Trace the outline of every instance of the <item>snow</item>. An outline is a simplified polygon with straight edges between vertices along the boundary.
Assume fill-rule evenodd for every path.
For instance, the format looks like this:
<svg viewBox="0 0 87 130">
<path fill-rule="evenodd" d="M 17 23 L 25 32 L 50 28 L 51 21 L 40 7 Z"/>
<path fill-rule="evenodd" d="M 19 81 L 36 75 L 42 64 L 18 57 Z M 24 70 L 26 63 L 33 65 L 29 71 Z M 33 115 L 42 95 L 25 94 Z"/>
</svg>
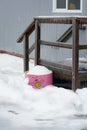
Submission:
<svg viewBox="0 0 87 130">
<path fill-rule="evenodd" d="M 53 72 L 52 71 L 48 69 L 44 66 L 37 65 L 31 69 L 28 73 L 28 74 L 39 75 L 49 74 Z"/>
<path fill-rule="evenodd" d="M 28 85 L 27 82 L 27 78 L 26 80 L 25 75 L 23 72 L 23 60 L 24 59 L 13 56 L 5 54 L 0 54 L 0 130 L 87 130 L 87 88 L 79 89 L 75 92 L 63 88 L 59 88 L 53 85 L 47 86 L 45 88 L 37 90 L 38 89 L 33 89 L 32 86 Z M 30 71 L 34 65 L 34 61 L 30 59 Z"/>
<path fill-rule="evenodd" d="M 48 15 L 44 16 L 43 15 L 41 16 L 37 16 L 34 18 L 39 18 L 43 19 L 48 18 L 87 18 L 87 16 L 76 15 L 70 16 L 59 16 L 55 15 L 51 16 L 46 16 Z"/>
</svg>

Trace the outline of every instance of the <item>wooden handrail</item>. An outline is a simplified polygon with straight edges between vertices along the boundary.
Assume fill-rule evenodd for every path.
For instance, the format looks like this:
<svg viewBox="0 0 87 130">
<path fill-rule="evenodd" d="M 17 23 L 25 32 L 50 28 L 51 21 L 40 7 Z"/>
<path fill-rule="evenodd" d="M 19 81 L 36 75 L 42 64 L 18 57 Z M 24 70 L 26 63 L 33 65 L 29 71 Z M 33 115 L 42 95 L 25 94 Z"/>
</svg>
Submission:
<svg viewBox="0 0 87 130">
<path fill-rule="evenodd" d="M 33 20 L 29 26 L 27 28 L 21 35 L 18 39 L 17 42 L 19 43 L 23 41 L 24 39 L 24 72 L 29 70 L 29 55 L 33 50 L 35 48 L 35 44 L 33 44 L 29 49 L 29 37 L 31 34 L 35 29 L 35 21 Z"/>
<path fill-rule="evenodd" d="M 17 40 L 18 43 L 22 42 L 25 34 L 28 34 L 28 37 L 35 29 L 35 21 L 33 20 L 29 26 L 27 28 L 20 36 Z"/>
<path fill-rule="evenodd" d="M 67 18 L 63 17 L 57 17 L 53 16 L 55 17 L 36 17 L 35 20 L 39 20 L 40 23 L 45 23 L 54 24 L 52 23 L 56 24 L 58 23 L 65 24 L 72 24 L 72 19 L 74 18 L 70 17 L 65 17 Z"/>
<path fill-rule="evenodd" d="M 70 37 L 72 33 L 72 26 L 70 26 L 63 34 L 57 41 L 58 42 L 63 42 L 67 41 Z"/>
<path fill-rule="evenodd" d="M 60 38 L 56 41 L 59 42 L 65 42 L 71 37 L 72 33 L 72 26 L 71 26 L 63 33 L 62 37 L 61 35 Z M 86 30 L 86 26 L 83 26 L 81 23 L 79 26 L 80 31 L 81 30 Z"/>
<path fill-rule="evenodd" d="M 41 40 L 39 41 L 41 45 L 45 45 L 49 46 L 58 47 L 70 49 L 72 49 L 72 45 L 69 43 L 70 44 L 66 44 L 62 42 L 55 42 L 43 41 Z"/>
</svg>

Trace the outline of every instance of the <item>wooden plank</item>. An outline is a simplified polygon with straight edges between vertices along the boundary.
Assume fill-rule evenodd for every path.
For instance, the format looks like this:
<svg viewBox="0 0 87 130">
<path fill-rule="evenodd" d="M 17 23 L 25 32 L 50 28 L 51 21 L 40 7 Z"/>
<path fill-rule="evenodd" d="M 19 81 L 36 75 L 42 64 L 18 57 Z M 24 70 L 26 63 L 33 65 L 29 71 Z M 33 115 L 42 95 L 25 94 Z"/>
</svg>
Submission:
<svg viewBox="0 0 87 130">
<path fill-rule="evenodd" d="M 53 24 L 54 22 L 54 24 L 58 23 L 63 24 L 72 24 L 72 17 L 47 17 L 49 18 L 45 17 L 37 17 L 33 19 L 38 20 L 39 20 L 40 23 L 46 23 Z"/>
<path fill-rule="evenodd" d="M 79 74 L 79 81 L 87 81 L 87 71 L 83 72 L 85 71 L 80 71 Z"/>
<path fill-rule="evenodd" d="M 72 26 L 70 26 L 62 35 L 57 41 L 58 42 L 65 42 L 71 37 L 72 33 Z"/>
<path fill-rule="evenodd" d="M 71 37 L 72 33 L 72 26 L 71 26 L 61 35 L 63 36 L 59 36 L 61 37 L 56 41 L 59 42 L 65 42 Z M 79 26 L 79 29 L 84 30 L 86 30 L 86 26 L 83 26 L 81 23 Z"/>
<path fill-rule="evenodd" d="M 85 45 L 79 45 L 79 49 L 85 49 L 83 50 L 87 49 L 87 45 L 83 44 Z"/>
<path fill-rule="evenodd" d="M 72 49 L 72 45 L 64 43 L 65 42 L 56 42 L 44 41 L 41 40 L 39 41 L 41 45 L 51 46 L 55 47 L 59 47 L 63 48 Z"/>
<path fill-rule="evenodd" d="M 29 52 L 28 49 L 29 51 L 29 44 L 28 35 L 26 33 L 24 36 L 24 72 L 29 70 L 29 54 L 28 56 Z"/>
<path fill-rule="evenodd" d="M 40 41 L 39 43 L 40 39 L 40 26 L 38 20 L 36 20 L 35 23 L 35 65 L 36 65 L 40 64 L 37 62 L 39 62 L 40 54 Z"/>
<path fill-rule="evenodd" d="M 35 43 L 33 43 L 31 47 L 29 49 L 29 54 L 31 54 L 31 53 L 35 48 Z"/>
<path fill-rule="evenodd" d="M 72 67 L 71 66 L 67 66 L 60 63 L 56 63 L 48 61 L 41 59 L 39 59 L 39 64 L 50 66 L 51 66 L 55 69 L 56 67 L 56 69 L 60 69 L 70 72 L 72 72 Z"/>
<path fill-rule="evenodd" d="M 55 25 L 55 23 L 66 24 L 72 24 L 73 19 L 77 19 L 79 22 L 79 24 L 87 24 L 87 17 L 36 17 L 35 20 L 39 20 L 39 22 L 44 23 L 50 23 L 50 24 L 54 23 Z"/>
<path fill-rule="evenodd" d="M 72 90 L 76 91 L 75 90 L 79 87 L 78 75 L 79 61 L 79 23 L 77 19 L 75 17 L 73 20 L 73 48 L 72 53 L 73 51 L 72 60 Z"/>
<path fill-rule="evenodd" d="M 41 65 L 45 66 L 51 70 L 52 70 L 53 74 L 53 78 L 57 79 L 60 78 L 62 79 L 65 78 L 68 80 L 69 79 L 71 79 L 72 75 L 72 68 L 69 66 L 64 65 L 57 63 L 49 62 L 45 60 L 40 59 L 39 61 L 39 65 Z"/>
<path fill-rule="evenodd" d="M 87 17 L 82 17 L 78 18 L 79 22 L 79 24 L 87 24 Z"/>
<path fill-rule="evenodd" d="M 22 42 L 25 34 L 28 34 L 29 35 L 34 31 L 35 27 L 35 21 L 32 21 L 30 25 L 29 23 L 29 25 L 25 30 L 20 36 L 17 40 L 18 43 Z"/>
</svg>

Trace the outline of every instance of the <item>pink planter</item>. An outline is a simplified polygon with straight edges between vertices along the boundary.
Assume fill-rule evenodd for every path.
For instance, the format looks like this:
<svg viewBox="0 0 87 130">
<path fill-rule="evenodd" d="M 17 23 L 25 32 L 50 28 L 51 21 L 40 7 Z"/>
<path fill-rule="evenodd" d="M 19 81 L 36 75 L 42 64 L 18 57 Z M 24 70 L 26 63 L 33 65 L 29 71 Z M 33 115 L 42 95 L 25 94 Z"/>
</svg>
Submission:
<svg viewBox="0 0 87 130">
<path fill-rule="evenodd" d="M 34 88 L 35 88 L 39 89 L 44 87 L 48 85 L 51 85 L 52 83 L 52 72 L 48 74 L 38 75 L 34 74 L 36 75 L 32 74 L 28 74 L 26 75 L 29 80 L 28 84 L 32 86 Z"/>
</svg>

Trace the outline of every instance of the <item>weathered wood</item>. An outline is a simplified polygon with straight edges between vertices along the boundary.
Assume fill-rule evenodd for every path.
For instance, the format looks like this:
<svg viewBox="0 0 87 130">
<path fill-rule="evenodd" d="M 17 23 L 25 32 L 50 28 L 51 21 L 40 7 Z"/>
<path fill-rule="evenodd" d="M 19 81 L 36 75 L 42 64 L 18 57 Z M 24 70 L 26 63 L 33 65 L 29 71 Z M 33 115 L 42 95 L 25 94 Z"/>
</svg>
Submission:
<svg viewBox="0 0 87 130">
<path fill-rule="evenodd" d="M 29 44 L 28 35 L 26 33 L 24 36 L 24 72 L 29 70 L 29 51 L 28 53 L 29 48 Z"/>
<path fill-rule="evenodd" d="M 65 42 L 71 37 L 72 33 L 72 26 L 70 26 L 63 34 L 57 41 L 58 42 Z"/>
<path fill-rule="evenodd" d="M 87 24 L 87 17 L 82 17 L 84 18 L 79 17 L 81 18 L 78 18 L 79 22 L 79 24 Z"/>
<path fill-rule="evenodd" d="M 43 23 L 47 23 L 52 24 L 52 23 L 56 24 L 54 23 L 67 24 L 72 24 L 73 19 L 78 19 L 80 25 L 81 24 L 87 24 L 87 17 L 75 17 L 71 16 L 73 17 L 65 16 L 67 17 L 61 16 L 56 16 L 50 17 L 52 16 L 48 16 L 42 17 L 44 16 L 40 17 L 36 17 L 33 19 L 38 20 L 39 20 L 39 22 Z"/>
<path fill-rule="evenodd" d="M 46 23 L 53 24 L 54 22 L 54 24 L 58 23 L 63 24 L 72 24 L 72 17 L 48 17 L 50 18 L 44 17 L 36 17 L 35 20 L 39 20 L 40 23 Z"/>
<path fill-rule="evenodd" d="M 79 81 L 87 81 L 87 71 L 83 72 L 84 71 L 80 71 L 79 74 Z"/>
<path fill-rule="evenodd" d="M 31 47 L 29 49 L 29 54 L 31 54 L 31 53 L 35 48 L 35 43 L 33 43 Z"/>
<path fill-rule="evenodd" d="M 52 69 L 53 75 L 53 79 L 57 79 L 56 80 L 60 79 L 71 80 L 72 74 L 72 70 L 70 69 L 73 69 L 69 66 L 67 66 L 57 63 L 50 62 L 40 59 L 39 61 L 39 65 L 43 65 L 50 69 L 51 71 Z M 55 82 L 55 81 L 54 80 L 54 82 Z"/>
<path fill-rule="evenodd" d="M 28 36 L 34 31 L 35 27 L 35 21 L 32 21 L 31 23 L 27 28 L 20 36 L 17 40 L 18 43 L 22 42 L 25 35 L 26 33 Z"/>
<path fill-rule="evenodd" d="M 77 19 L 75 17 L 73 20 L 73 47 L 72 54 L 73 52 L 72 57 L 72 90 L 74 90 L 75 91 L 79 86 L 78 74 L 79 62 L 79 23 Z"/>
<path fill-rule="evenodd" d="M 38 65 L 39 64 L 40 52 L 40 41 L 39 43 L 40 39 L 40 26 L 38 20 L 36 20 L 35 25 L 35 65 Z"/>
<path fill-rule="evenodd" d="M 72 49 L 72 45 L 64 43 L 65 42 L 56 42 L 44 41 L 41 40 L 39 41 L 41 45 L 50 46 L 59 47 L 63 48 Z"/>
<path fill-rule="evenodd" d="M 72 33 L 72 26 L 70 26 L 63 34 L 57 41 L 58 42 L 65 42 L 71 37 Z M 84 30 L 86 30 L 86 26 L 83 26 L 81 23 L 79 26 L 79 29 Z"/>
<path fill-rule="evenodd" d="M 57 78 L 59 77 L 60 78 L 72 79 L 72 90 L 76 91 L 75 90 L 80 86 L 80 81 L 85 80 L 87 80 L 87 71 L 81 71 L 81 69 L 79 69 L 79 50 L 86 49 L 87 49 L 87 45 L 86 44 L 82 45 L 84 44 L 79 45 L 79 29 L 81 29 L 85 30 L 86 28 L 81 25 L 83 24 L 87 24 L 87 17 L 68 17 L 36 17 L 32 23 L 29 26 L 22 34 L 17 41 L 18 42 L 22 42 L 23 38 L 25 39 L 24 46 L 24 71 L 26 71 L 28 70 L 28 66 L 29 58 L 28 54 L 30 54 L 33 50 L 35 47 L 35 65 L 39 65 L 38 64 L 47 66 L 49 68 L 52 70 L 53 70 L 53 76 Z M 69 43 L 60 42 L 56 42 L 42 41 L 40 38 L 40 25 L 41 23 L 58 24 L 72 24 L 73 42 L 73 44 Z M 63 48 L 72 49 L 72 67 L 70 66 L 66 66 L 62 64 L 58 63 L 54 63 L 40 59 L 40 45 L 49 46 L 51 46 Z M 30 34 L 34 31 L 35 28 L 35 44 L 34 44 L 29 48 L 29 43 L 28 38 Z M 63 41 L 65 38 L 62 40 Z"/>
<path fill-rule="evenodd" d="M 73 71 L 72 70 L 72 67 L 71 66 L 67 66 L 60 63 L 56 63 L 48 61 L 41 59 L 39 59 L 39 64 L 51 66 L 57 69 L 60 69 L 65 70 L 69 72 Z"/>
<path fill-rule="evenodd" d="M 83 50 L 87 49 L 87 45 L 83 44 L 85 45 L 79 45 L 79 49 L 85 49 Z"/>
<path fill-rule="evenodd" d="M 52 62 L 41 59 L 39 61 L 39 65 L 43 65 L 50 69 L 51 71 L 52 69 L 53 75 L 53 79 L 56 79 L 56 83 L 57 81 L 60 83 L 57 84 L 59 88 L 59 85 L 61 85 L 61 88 L 63 84 L 63 87 L 68 88 L 69 85 L 69 88 L 73 89 L 72 88 L 71 86 L 70 88 L 71 84 L 71 83 L 70 84 L 66 84 L 65 81 L 68 82 L 71 82 L 72 79 L 72 66 L 62 65 L 64 64 L 56 63 Z M 87 81 L 87 72 L 86 70 L 83 74 L 83 71 L 78 71 L 78 77 L 79 77 L 78 79 L 80 86 L 78 87 L 82 87 L 81 84 L 82 81 Z M 61 84 L 59 81 L 57 80 L 61 80 Z"/>
</svg>

